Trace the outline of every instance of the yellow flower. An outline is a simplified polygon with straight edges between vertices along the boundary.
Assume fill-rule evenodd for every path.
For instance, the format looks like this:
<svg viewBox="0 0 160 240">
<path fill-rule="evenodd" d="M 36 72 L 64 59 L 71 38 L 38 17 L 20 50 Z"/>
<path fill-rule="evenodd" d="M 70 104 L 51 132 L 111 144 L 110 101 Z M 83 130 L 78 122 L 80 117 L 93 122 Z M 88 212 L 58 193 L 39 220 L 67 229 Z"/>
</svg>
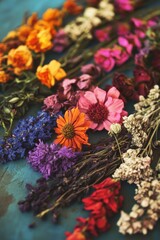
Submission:
<svg viewBox="0 0 160 240">
<path fill-rule="evenodd" d="M 62 80 L 66 75 L 66 72 L 61 68 L 61 64 L 57 61 L 56 60 L 52 60 L 48 65 L 40 66 L 37 68 L 37 72 L 36 73 L 37 77 L 41 82 L 43 84 L 50 88 L 55 85 L 55 81 L 57 80 L 58 81 Z"/>
<path fill-rule="evenodd" d="M 5 83 L 9 81 L 10 80 L 10 76 L 6 73 L 4 72 L 6 71 L 0 70 L 0 83 Z"/>
<path fill-rule="evenodd" d="M 26 25 L 23 25 L 19 27 L 17 32 L 19 40 L 23 42 L 25 42 L 30 33 L 32 29 L 30 26 Z"/>
<path fill-rule="evenodd" d="M 42 20 L 39 20 L 35 23 L 34 28 L 36 30 L 39 32 L 43 30 L 47 30 L 51 33 L 52 37 L 54 37 L 56 33 L 56 29 L 55 31 L 53 24 L 49 22 L 45 21 L 41 19 Z"/>
<path fill-rule="evenodd" d="M 59 27 L 62 23 L 62 14 L 58 9 L 54 9 L 50 8 L 46 10 L 43 15 L 43 20 L 47 21 L 48 22 L 52 22 L 53 26 L 57 26 Z"/>
<path fill-rule="evenodd" d="M 29 48 L 37 53 L 40 52 L 45 52 L 52 48 L 53 46 L 52 40 L 52 36 L 49 29 L 45 29 L 40 31 L 35 30 L 31 31 L 31 32 L 28 37 L 26 43 L 26 44 L 28 47 Z"/>
<path fill-rule="evenodd" d="M 15 49 L 11 49 L 8 54 L 8 59 L 7 63 L 8 65 L 12 65 L 14 69 L 14 73 L 18 75 L 22 72 L 22 71 L 31 69 L 32 67 L 33 62 L 32 55 L 29 49 L 24 45 L 20 45 L 19 47 Z"/>
</svg>

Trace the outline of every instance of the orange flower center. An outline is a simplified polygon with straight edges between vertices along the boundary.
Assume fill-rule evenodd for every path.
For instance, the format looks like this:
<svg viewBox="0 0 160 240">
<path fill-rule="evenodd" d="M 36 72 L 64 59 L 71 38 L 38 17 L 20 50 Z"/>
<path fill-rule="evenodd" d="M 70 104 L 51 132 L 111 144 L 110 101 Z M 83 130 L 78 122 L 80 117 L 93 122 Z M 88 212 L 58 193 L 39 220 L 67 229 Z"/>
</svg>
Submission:
<svg viewBox="0 0 160 240">
<path fill-rule="evenodd" d="M 26 65 L 26 61 L 25 60 L 21 55 L 17 54 L 18 55 L 14 56 L 14 65 L 20 67 L 21 68 L 25 66 Z"/>
<path fill-rule="evenodd" d="M 87 113 L 91 121 L 95 122 L 93 123 L 97 123 L 99 124 L 106 120 L 108 115 L 108 111 L 106 107 L 103 105 L 101 105 L 98 103 L 91 105 L 89 108 Z"/>
<path fill-rule="evenodd" d="M 63 134 L 65 138 L 70 139 L 72 139 L 73 138 L 75 134 L 74 130 L 74 126 L 70 123 L 66 124 L 62 129 L 62 134 Z"/>
</svg>

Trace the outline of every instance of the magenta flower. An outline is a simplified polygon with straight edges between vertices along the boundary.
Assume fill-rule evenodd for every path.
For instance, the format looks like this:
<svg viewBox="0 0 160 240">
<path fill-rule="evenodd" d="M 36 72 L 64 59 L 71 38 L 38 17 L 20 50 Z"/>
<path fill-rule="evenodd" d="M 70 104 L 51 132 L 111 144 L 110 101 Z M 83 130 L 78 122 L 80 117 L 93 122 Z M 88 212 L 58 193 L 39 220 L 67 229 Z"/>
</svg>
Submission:
<svg viewBox="0 0 160 240">
<path fill-rule="evenodd" d="M 108 26 L 102 29 L 99 29 L 95 30 L 95 35 L 97 39 L 101 42 L 106 41 L 106 40 L 109 41 L 111 40 L 111 35 L 112 27 L 110 26 Z"/>
<path fill-rule="evenodd" d="M 97 64 L 101 66 L 104 70 L 108 72 L 112 70 L 114 67 L 116 62 L 115 61 L 115 60 L 112 49 L 106 48 L 107 49 L 103 48 L 99 50 L 98 50 L 94 56 L 94 59 Z"/>
<path fill-rule="evenodd" d="M 134 9 L 134 5 L 133 1 L 129 0 L 115 0 L 115 4 L 117 11 L 121 12 L 125 11 L 129 12 L 127 11 L 133 11 Z"/>
<path fill-rule="evenodd" d="M 111 71 L 115 66 L 116 65 L 120 65 L 127 61 L 129 59 L 131 50 L 129 49 L 133 46 L 128 45 L 128 49 L 125 44 L 126 51 L 123 47 L 116 45 L 111 49 L 109 48 L 103 48 L 97 51 L 94 57 L 95 62 L 100 66 L 107 72 Z"/>
<path fill-rule="evenodd" d="M 101 131 L 104 128 L 109 131 L 112 123 L 122 123 L 122 117 L 127 115 L 127 112 L 123 110 L 124 106 L 124 104 L 123 100 L 119 99 L 120 93 L 115 87 L 110 88 L 108 92 L 107 92 L 103 90 L 98 87 L 97 87 L 92 91 L 87 91 L 79 98 L 78 105 L 79 109 L 86 114 L 87 118 L 91 123 L 91 124 L 90 128 Z"/>
</svg>

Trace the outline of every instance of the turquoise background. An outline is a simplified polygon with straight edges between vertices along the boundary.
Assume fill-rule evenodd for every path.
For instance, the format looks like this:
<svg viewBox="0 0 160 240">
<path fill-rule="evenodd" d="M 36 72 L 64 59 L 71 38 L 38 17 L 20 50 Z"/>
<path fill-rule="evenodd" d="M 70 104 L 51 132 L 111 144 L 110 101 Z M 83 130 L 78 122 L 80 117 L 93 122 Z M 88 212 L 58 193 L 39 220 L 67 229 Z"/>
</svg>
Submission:
<svg viewBox="0 0 160 240">
<path fill-rule="evenodd" d="M 0 240 L 55 240 L 53 239 L 61 240 L 65 239 L 64 232 L 67 231 L 72 231 L 76 223 L 75 219 L 79 216 L 87 216 L 87 212 L 83 211 L 83 206 L 80 204 L 74 204 L 70 207 L 64 209 L 60 220 L 60 224 L 53 225 L 49 217 L 44 221 L 36 219 L 31 213 L 22 214 L 18 209 L 17 202 L 25 197 L 26 193 L 25 186 L 26 183 L 35 183 L 36 180 L 40 175 L 32 170 L 25 160 L 18 160 L 18 161 L 9 163 L 2 166 L 0 166 Z M 25 12 L 31 13 L 37 11 L 40 17 L 43 11 L 50 7 L 59 7 L 65 1 L 61 0 L 29 0 L 25 1 L 15 0 L 0 0 L 0 37 L 1 39 L 11 30 L 18 26 L 21 22 Z M 158 240 L 160 235 L 160 222 L 158 222 L 154 230 L 149 232 L 147 236 L 138 235 L 134 236 L 124 236 L 118 233 L 118 227 L 115 225 L 120 215 L 118 215 L 111 220 L 112 224 L 112 228 L 105 234 L 103 234 L 96 239 L 103 240 L 131 240 L 136 238 L 136 240 Z M 124 183 L 122 191 L 125 197 L 123 209 L 128 212 L 134 203 L 133 199 L 134 191 L 134 187 Z M 35 221 L 37 225 L 35 229 L 29 229 L 28 225 Z M 29 115 L 36 114 L 38 107 L 31 109 Z M 100 138 L 101 134 L 96 134 L 96 138 Z M 153 3 L 157 3 L 160 1 L 153 1 Z"/>
</svg>

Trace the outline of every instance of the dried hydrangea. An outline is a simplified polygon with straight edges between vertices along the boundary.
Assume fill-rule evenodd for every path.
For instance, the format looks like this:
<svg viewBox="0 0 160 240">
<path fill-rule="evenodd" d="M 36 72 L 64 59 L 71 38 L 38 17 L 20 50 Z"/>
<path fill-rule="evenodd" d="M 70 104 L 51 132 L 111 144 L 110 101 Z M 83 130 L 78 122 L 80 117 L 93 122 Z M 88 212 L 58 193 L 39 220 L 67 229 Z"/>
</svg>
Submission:
<svg viewBox="0 0 160 240">
<path fill-rule="evenodd" d="M 140 149 L 128 149 L 127 152 L 122 155 L 122 158 L 124 162 L 120 165 L 120 167 L 116 169 L 115 173 L 113 175 L 114 178 L 117 178 L 123 180 L 127 180 L 129 184 L 133 183 L 137 184 L 141 181 L 145 179 L 150 179 L 151 181 L 153 172 L 151 168 L 150 169 L 151 158 L 148 156 L 144 157 L 138 156 Z"/>
<path fill-rule="evenodd" d="M 155 179 L 150 182 L 146 181 L 142 181 L 137 190 L 136 189 L 136 193 L 135 200 L 136 200 L 138 204 L 135 204 L 132 209 L 130 213 L 128 214 L 122 211 L 121 216 L 117 224 L 119 227 L 119 231 L 123 234 L 134 234 L 138 233 L 147 234 L 148 230 L 152 230 L 153 228 L 160 216 L 160 182 L 156 179 Z"/>
</svg>

